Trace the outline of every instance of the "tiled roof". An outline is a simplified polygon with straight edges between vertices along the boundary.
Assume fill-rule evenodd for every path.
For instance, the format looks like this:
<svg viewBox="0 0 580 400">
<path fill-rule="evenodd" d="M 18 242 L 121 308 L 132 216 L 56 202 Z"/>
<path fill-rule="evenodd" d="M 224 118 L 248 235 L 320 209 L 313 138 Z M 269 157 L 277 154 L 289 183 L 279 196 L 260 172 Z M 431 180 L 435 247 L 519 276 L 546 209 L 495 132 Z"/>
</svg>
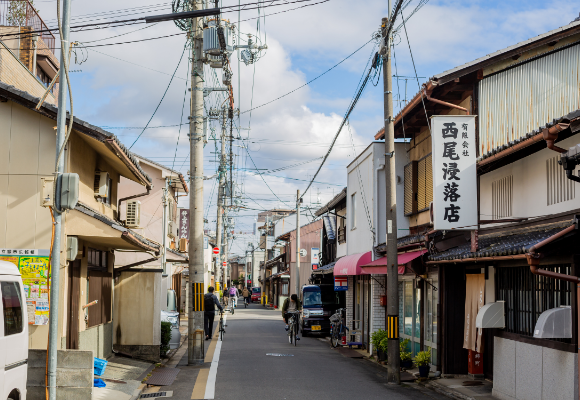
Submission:
<svg viewBox="0 0 580 400">
<path fill-rule="evenodd" d="M 429 261 L 443 261 L 490 257 L 521 255 L 528 253 L 532 247 L 572 225 L 572 220 L 554 223 L 541 225 L 525 228 L 485 234 L 479 236 L 479 250 L 475 253 L 471 253 L 471 243 L 467 243 L 440 253 L 431 254 L 427 257 Z"/>
<path fill-rule="evenodd" d="M 312 274 L 319 275 L 317 274 L 321 274 L 321 275 L 333 273 L 334 267 L 336 263 L 336 261 L 334 261 L 330 263 L 317 269 L 312 271 Z"/>
<path fill-rule="evenodd" d="M 264 265 L 264 268 L 267 268 L 272 266 L 279 261 L 285 259 L 286 253 L 283 253 L 279 255 L 272 259 L 267 261 Z"/>
</svg>

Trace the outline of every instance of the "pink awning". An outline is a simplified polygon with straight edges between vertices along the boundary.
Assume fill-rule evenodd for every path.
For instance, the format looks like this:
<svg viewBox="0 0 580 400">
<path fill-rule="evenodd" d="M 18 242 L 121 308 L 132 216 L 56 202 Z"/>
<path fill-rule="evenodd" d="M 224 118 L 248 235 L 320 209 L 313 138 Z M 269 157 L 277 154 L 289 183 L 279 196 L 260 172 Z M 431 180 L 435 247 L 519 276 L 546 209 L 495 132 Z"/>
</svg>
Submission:
<svg viewBox="0 0 580 400">
<path fill-rule="evenodd" d="M 344 256 L 337 261 L 334 267 L 333 274 L 338 276 L 351 275 L 359 275 L 363 274 L 361 270 L 361 266 L 370 263 L 372 260 L 372 252 L 371 251 L 364 253 L 360 253 L 348 256 Z"/>
<path fill-rule="evenodd" d="M 367 264 L 361 265 L 362 274 L 387 274 L 387 257 L 383 257 Z M 404 253 L 398 255 L 398 274 L 405 274 L 405 265 L 416 258 L 427 252 L 426 248 L 418 251 Z"/>
</svg>

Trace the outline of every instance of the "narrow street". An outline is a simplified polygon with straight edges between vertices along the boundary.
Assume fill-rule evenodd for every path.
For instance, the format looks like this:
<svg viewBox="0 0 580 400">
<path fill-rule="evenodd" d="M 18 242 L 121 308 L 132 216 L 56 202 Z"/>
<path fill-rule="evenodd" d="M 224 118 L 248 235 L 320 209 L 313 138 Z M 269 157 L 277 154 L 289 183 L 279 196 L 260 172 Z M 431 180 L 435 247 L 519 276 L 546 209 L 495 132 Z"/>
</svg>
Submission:
<svg viewBox="0 0 580 400">
<path fill-rule="evenodd" d="M 181 359 L 176 367 L 181 369 L 174 383 L 157 389 L 161 391 L 173 391 L 173 399 L 214 399 L 229 400 L 249 397 L 253 399 L 294 399 L 315 398 L 320 400 L 331 399 L 448 399 L 443 396 L 413 384 L 404 384 L 399 387 L 387 385 L 385 368 L 363 359 L 349 358 L 332 349 L 326 340 L 312 337 L 301 338 L 297 346 L 289 344 L 280 312 L 266 309 L 259 305 L 252 304 L 246 309 L 238 307 L 233 316 L 226 312 L 226 334 L 220 347 L 217 337 L 217 329 L 212 342 L 206 341 L 206 352 L 213 353 L 214 367 L 207 356 L 204 367 L 187 366 L 186 342 L 175 356 Z M 211 372 L 216 369 L 215 362 L 218 349 L 217 376 Z M 287 356 L 267 356 L 270 352 Z M 211 395 L 215 378 L 215 395 Z"/>
</svg>

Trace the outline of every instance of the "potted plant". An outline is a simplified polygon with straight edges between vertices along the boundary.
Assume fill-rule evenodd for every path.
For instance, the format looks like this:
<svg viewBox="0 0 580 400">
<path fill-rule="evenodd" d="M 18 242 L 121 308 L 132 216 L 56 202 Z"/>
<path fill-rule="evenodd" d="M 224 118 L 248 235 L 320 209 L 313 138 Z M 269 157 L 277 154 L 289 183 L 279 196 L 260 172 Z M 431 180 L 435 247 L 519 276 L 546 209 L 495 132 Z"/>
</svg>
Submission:
<svg viewBox="0 0 580 400">
<path fill-rule="evenodd" d="M 384 361 L 386 358 L 386 352 L 385 354 L 386 346 L 385 348 L 381 345 L 383 341 L 387 339 L 387 330 L 379 329 L 371 334 L 371 343 L 373 347 L 377 353 L 377 357 L 378 361 Z"/>
<path fill-rule="evenodd" d="M 382 351 L 384 357 L 385 358 L 379 361 L 386 361 L 388 356 L 388 338 L 386 335 L 381 341 L 379 345 L 379 349 Z"/>
<path fill-rule="evenodd" d="M 419 370 L 419 376 L 422 378 L 428 378 L 429 374 L 430 366 L 431 354 L 429 349 L 428 351 L 424 351 L 418 352 L 414 359 L 414 361 L 417 366 Z"/>
<path fill-rule="evenodd" d="M 411 352 L 407 351 L 410 341 L 409 339 L 405 339 L 401 341 L 400 341 L 399 345 L 400 349 L 400 361 L 401 367 L 407 369 L 412 368 L 412 363 Z"/>
</svg>

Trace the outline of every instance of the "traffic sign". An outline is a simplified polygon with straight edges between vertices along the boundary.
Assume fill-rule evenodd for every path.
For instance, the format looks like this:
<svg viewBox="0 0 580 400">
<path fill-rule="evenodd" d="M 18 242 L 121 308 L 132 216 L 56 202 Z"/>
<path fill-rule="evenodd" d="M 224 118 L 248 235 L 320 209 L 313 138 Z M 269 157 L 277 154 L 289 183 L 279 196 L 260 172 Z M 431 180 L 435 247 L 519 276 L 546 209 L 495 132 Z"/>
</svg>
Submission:
<svg viewBox="0 0 580 400">
<path fill-rule="evenodd" d="M 224 260 L 222 264 L 225 268 L 227 266 L 227 262 L 225 261 Z"/>
<path fill-rule="evenodd" d="M 220 251 L 219 247 L 214 247 L 213 250 L 213 254 L 219 254 L 220 252 Z"/>
</svg>

